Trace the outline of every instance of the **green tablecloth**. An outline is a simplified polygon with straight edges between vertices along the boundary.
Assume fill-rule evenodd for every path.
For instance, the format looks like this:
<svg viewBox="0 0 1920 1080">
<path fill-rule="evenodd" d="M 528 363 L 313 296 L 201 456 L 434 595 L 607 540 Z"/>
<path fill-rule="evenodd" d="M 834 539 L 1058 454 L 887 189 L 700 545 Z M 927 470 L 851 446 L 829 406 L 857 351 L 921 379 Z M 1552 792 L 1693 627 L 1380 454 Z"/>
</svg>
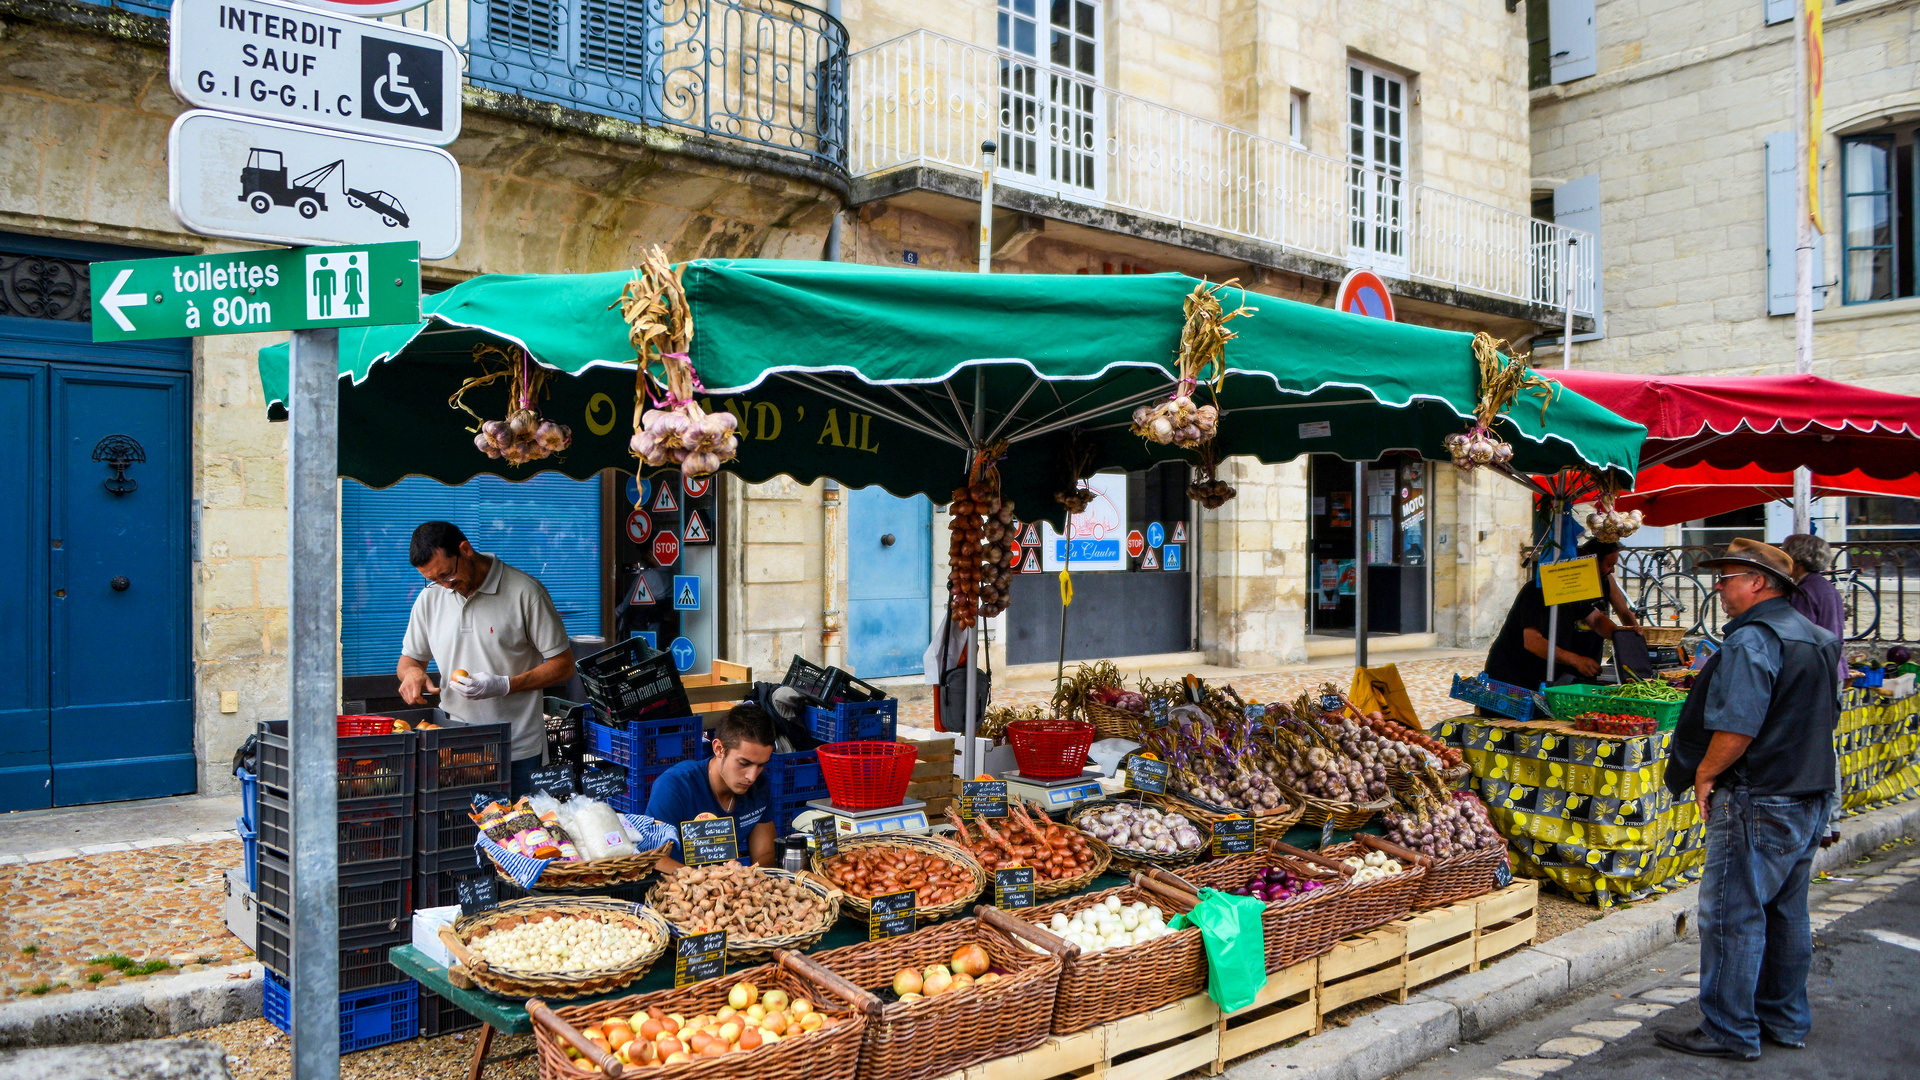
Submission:
<svg viewBox="0 0 1920 1080">
<path fill-rule="evenodd" d="M 501 1032 L 520 1034 L 530 1032 L 531 1025 L 524 1007 L 525 999 L 502 997 L 477 989 L 460 989 L 451 985 L 446 969 L 409 944 L 390 949 L 389 961 L 424 988 L 455 1003 L 458 1007 Z M 643 978 L 613 993 L 580 998 L 548 1001 L 557 1008 L 672 988 L 674 967 L 670 951 L 662 956 Z M 850 916 L 838 920 L 820 942 L 805 952 L 816 953 L 867 941 L 866 923 Z M 1073 896 L 1128 885 L 1128 877 L 1109 873 L 1098 878 Z M 1047 904 L 1061 898 L 1049 898 Z"/>
</svg>

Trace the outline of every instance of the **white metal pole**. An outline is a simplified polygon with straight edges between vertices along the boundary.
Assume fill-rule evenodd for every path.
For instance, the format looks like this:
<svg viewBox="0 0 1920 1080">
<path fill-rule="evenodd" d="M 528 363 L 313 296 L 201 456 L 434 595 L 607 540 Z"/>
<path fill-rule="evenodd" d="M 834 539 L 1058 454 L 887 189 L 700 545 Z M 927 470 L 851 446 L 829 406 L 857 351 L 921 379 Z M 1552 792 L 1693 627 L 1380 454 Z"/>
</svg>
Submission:
<svg viewBox="0 0 1920 1080">
<path fill-rule="evenodd" d="M 970 779 L 980 773 L 975 741 L 979 718 L 977 695 L 978 665 L 980 658 L 981 637 L 980 628 L 980 601 L 976 593 L 967 659 L 965 745 L 962 761 L 964 777 Z M 974 409 L 969 440 L 976 448 L 979 444 L 984 426 L 984 371 L 975 366 Z"/>
<path fill-rule="evenodd" d="M 1809 29 L 1805 4 L 1798 4 L 1794 17 L 1796 162 L 1795 166 L 1796 206 L 1795 237 L 1794 370 L 1796 374 L 1812 374 L 1813 338 L 1811 292 L 1813 283 L 1811 206 L 1809 201 L 1811 140 L 1808 38 Z M 1795 470 L 1793 511 L 1795 533 L 1810 532 L 1810 472 L 1803 467 Z"/>
<path fill-rule="evenodd" d="M 993 174 L 996 162 L 996 144 L 989 140 L 981 144 L 983 164 L 978 251 L 978 271 L 983 274 L 990 272 L 991 252 L 991 224 L 993 189 Z"/>
<path fill-rule="evenodd" d="M 1575 268 L 1578 239 L 1569 233 L 1566 250 L 1564 324 L 1562 343 L 1562 368 L 1567 369 L 1571 367 L 1573 347 L 1574 289 L 1576 277 Z"/>
<path fill-rule="evenodd" d="M 1366 462 L 1356 462 L 1354 507 L 1356 574 L 1354 590 L 1356 643 L 1354 652 L 1356 672 L 1368 666 L 1368 620 L 1367 615 L 1368 599 L 1367 580 L 1369 567 L 1367 546 L 1368 536 L 1368 506 L 1365 485 Z"/>
<path fill-rule="evenodd" d="M 1558 606 L 1549 607 L 1549 620 L 1546 663 L 1546 681 L 1548 685 L 1552 685 L 1555 675 L 1557 648 L 1557 627 L 1559 619 Z"/>
<path fill-rule="evenodd" d="M 338 974 L 337 694 L 338 586 L 337 568 L 338 376 L 338 329 L 293 330 L 290 345 L 289 531 L 290 797 L 293 866 L 292 933 L 292 1080 L 338 1080 L 340 1073 L 339 979 Z"/>
</svg>

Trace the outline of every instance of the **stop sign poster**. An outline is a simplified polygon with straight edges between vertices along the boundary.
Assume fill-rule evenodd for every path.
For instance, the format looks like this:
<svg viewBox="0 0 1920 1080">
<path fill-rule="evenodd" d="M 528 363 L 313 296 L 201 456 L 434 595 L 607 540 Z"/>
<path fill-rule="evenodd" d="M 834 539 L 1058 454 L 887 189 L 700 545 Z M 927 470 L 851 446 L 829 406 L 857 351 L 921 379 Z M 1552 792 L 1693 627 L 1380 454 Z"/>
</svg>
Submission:
<svg viewBox="0 0 1920 1080">
<path fill-rule="evenodd" d="M 656 565 L 668 566 L 678 561 L 680 550 L 680 543 L 678 538 L 672 531 L 660 530 L 653 539 L 652 552 Z"/>
</svg>

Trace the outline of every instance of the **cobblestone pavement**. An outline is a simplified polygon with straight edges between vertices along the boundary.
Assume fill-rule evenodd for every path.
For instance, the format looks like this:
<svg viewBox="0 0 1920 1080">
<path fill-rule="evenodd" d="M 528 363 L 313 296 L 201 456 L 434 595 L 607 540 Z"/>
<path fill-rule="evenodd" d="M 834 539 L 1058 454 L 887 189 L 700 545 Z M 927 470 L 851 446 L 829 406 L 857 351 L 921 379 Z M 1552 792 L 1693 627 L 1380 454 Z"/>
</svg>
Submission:
<svg viewBox="0 0 1920 1080">
<path fill-rule="evenodd" d="M 104 846 L 117 849 L 82 855 L 76 852 L 0 866 L 0 1000 L 50 993 L 60 994 L 243 961 L 253 955 L 224 925 L 222 876 L 226 868 L 241 864 L 241 843 L 227 832 L 223 839 L 194 841 L 172 838 Z M 119 967 L 89 962 L 103 955 L 124 958 Z M 167 965 L 143 976 L 140 965 Z"/>
</svg>

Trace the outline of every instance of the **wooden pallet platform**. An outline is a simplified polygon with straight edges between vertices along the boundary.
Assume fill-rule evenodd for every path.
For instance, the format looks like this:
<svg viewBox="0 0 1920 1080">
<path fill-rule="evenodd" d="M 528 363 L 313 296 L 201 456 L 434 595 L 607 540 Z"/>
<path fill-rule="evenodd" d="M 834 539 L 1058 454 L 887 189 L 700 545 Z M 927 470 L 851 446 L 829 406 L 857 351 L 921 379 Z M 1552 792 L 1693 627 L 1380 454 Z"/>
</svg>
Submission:
<svg viewBox="0 0 1920 1080">
<path fill-rule="evenodd" d="M 1259 1051 L 1312 1030 L 1317 1011 L 1314 1000 L 1315 964 L 1310 960 L 1273 974 L 1253 1005 L 1226 1015 L 1205 994 L 1195 995 L 1152 1011 L 1066 1036 L 1052 1036 L 1030 1051 L 988 1061 L 941 1079 L 952 1080 L 1166 1080 L 1197 1070 L 1217 1076 L 1231 1059 Z"/>
<path fill-rule="evenodd" d="M 1322 1024 L 1326 1015 L 1343 1006 L 1372 997 L 1385 996 L 1404 1004 L 1410 991 L 1441 978 L 1464 971 L 1476 970 L 1501 955 L 1532 943 L 1537 931 L 1538 882 L 1523 879 L 1504 889 L 1445 907 L 1419 912 L 1361 935 L 1345 938 L 1319 958 L 1316 994 Z"/>
</svg>

